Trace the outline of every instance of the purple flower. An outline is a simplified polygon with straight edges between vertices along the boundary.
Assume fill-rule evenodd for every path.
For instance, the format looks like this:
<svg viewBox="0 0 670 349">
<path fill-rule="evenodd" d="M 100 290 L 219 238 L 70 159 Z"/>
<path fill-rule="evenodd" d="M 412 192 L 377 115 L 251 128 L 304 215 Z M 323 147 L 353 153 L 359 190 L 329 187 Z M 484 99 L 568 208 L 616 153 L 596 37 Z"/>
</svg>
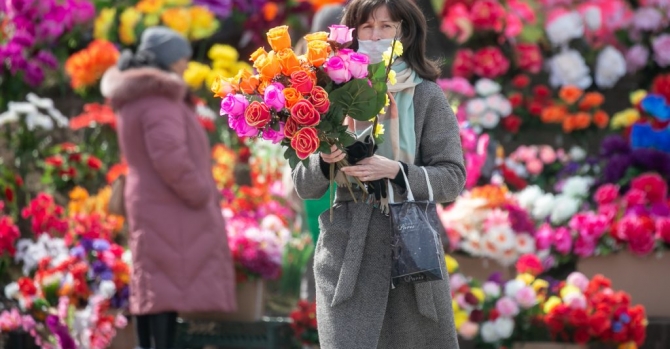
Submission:
<svg viewBox="0 0 670 349">
<path fill-rule="evenodd" d="M 221 18 L 225 18 L 229 17 L 230 13 L 232 12 L 233 4 L 232 0 L 194 0 L 194 5 L 200 5 L 206 7 L 211 11 Z"/>
<path fill-rule="evenodd" d="M 91 265 L 92 270 L 94 274 L 99 275 L 103 273 L 104 272 L 109 270 L 109 267 L 103 262 L 99 260 L 95 260 Z"/>
<path fill-rule="evenodd" d="M 43 50 L 42 50 L 38 52 L 34 58 L 36 60 L 41 64 L 46 67 L 50 69 L 56 69 L 58 66 L 58 61 L 56 57 L 50 52 Z"/>
<path fill-rule="evenodd" d="M 628 154 L 632 151 L 630 147 L 624 138 L 618 135 L 613 135 L 605 138 L 601 143 L 600 152 L 603 157 L 609 157 L 613 155 L 620 154 Z"/>
<path fill-rule="evenodd" d="M 627 52 L 625 56 L 626 61 L 627 65 L 627 71 L 631 73 L 636 72 L 646 66 L 649 58 L 649 50 L 645 47 L 639 44 L 630 48 Z"/>
<path fill-rule="evenodd" d="M 662 34 L 652 40 L 652 45 L 654 53 L 654 59 L 657 64 L 662 67 L 666 67 L 670 65 L 670 34 Z"/>
<path fill-rule="evenodd" d="M 603 173 L 603 179 L 604 183 L 614 183 L 618 182 L 622 178 L 623 178 L 628 168 L 632 165 L 633 161 L 630 155 L 618 154 L 612 156 L 607 163 L 604 168 Z"/>
<path fill-rule="evenodd" d="M 661 12 L 653 8 L 649 7 L 644 7 L 638 9 L 635 13 L 633 18 L 632 23 L 635 29 L 645 31 L 654 31 L 658 29 L 662 24 L 663 16 Z"/>
<path fill-rule="evenodd" d="M 86 252 L 82 246 L 76 246 L 70 250 L 70 255 L 74 257 L 80 258 L 84 258 L 86 254 Z"/>
<path fill-rule="evenodd" d="M 82 238 L 80 241 L 81 246 L 87 251 L 93 250 L 92 249 L 93 243 L 91 239 L 87 238 Z"/>
<path fill-rule="evenodd" d="M 670 215 L 670 208 L 667 203 L 656 203 L 651 206 L 649 210 L 652 215 L 656 217 L 669 217 Z"/>
<path fill-rule="evenodd" d="M 492 273 L 487 280 L 487 281 L 496 283 L 500 285 L 502 285 L 504 282 L 502 275 L 502 273 L 497 271 L 497 272 Z"/>
<path fill-rule="evenodd" d="M 109 249 L 110 247 L 110 243 L 107 241 L 103 239 L 95 239 L 92 245 L 94 250 L 99 251 L 105 251 Z"/>
<path fill-rule="evenodd" d="M 35 62 L 28 62 L 25 71 L 24 79 L 27 84 L 33 87 L 39 86 L 43 81 L 45 76 L 42 68 Z"/>
<path fill-rule="evenodd" d="M 86 0 L 71 0 L 66 3 L 65 7 L 69 5 L 69 12 L 71 13 L 72 21 L 72 25 L 78 25 L 85 24 L 94 18 L 95 18 L 96 12 L 94 5 L 90 2 Z"/>
<path fill-rule="evenodd" d="M 509 220 L 511 224 L 512 229 L 517 233 L 524 233 L 535 234 L 535 228 L 533 220 L 530 217 L 527 211 L 523 209 L 516 205 L 510 204 L 504 204 L 503 209 L 508 211 L 509 216 Z"/>
<path fill-rule="evenodd" d="M 18 55 L 12 55 L 8 57 L 8 60 L 10 68 L 10 72 L 14 75 L 18 73 L 20 71 L 27 69 L 27 66 L 28 62 L 24 56 L 23 57 L 23 53 Z"/>
<path fill-rule="evenodd" d="M 263 136 L 262 134 L 263 139 L 270 141 L 274 144 L 280 143 L 284 138 L 284 123 L 280 121 L 279 125 L 279 129 L 275 130 L 271 127 L 270 126 L 266 127 L 263 131 Z"/>
<path fill-rule="evenodd" d="M 63 349 L 77 349 L 76 343 L 70 335 L 67 326 L 61 324 L 57 316 L 55 315 L 48 315 L 46 321 L 45 320 L 47 327 L 50 331 L 56 338 L 60 348 Z"/>
<path fill-rule="evenodd" d="M 667 178 L 670 177 L 670 154 L 665 153 L 655 149 L 636 149 L 632 152 L 632 156 L 634 165 L 648 171 L 655 171 Z"/>
<path fill-rule="evenodd" d="M 27 12 L 33 7 L 33 0 L 5 0 L 5 9 L 9 17 L 14 17 Z"/>
<path fill-rule="evenodd" d="M 15 32 L 10 41 L 10 43 L 12 43 L 25 47 L 32 47 L 35 43 L 35 38 L 28 32 L 24 30 L 20 30 Z"/>
<path fill-rule="evenodd" d="M 36 36 L 44 39 L 48 41 L 52 41 L 55 40 L 61 36 L 65 30 L 63 25 L 57 20 L 50 20 L 46 19 L 37 24 L 36 30 Z"/>
</svg>

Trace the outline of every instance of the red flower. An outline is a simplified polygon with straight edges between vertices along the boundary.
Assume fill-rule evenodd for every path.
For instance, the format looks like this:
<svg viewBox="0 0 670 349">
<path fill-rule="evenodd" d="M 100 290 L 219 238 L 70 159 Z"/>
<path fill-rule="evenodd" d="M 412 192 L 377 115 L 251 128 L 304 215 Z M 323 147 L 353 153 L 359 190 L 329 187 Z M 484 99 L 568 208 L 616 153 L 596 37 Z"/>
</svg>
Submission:
<svg viewBox="0 0 670 349">
<path fill-rule="evenodd" d="M 69 142 L 64 142 L 60 144 L 60 146 L 61 150 L 65 152 L 72 152 L 77 150 L 77 145 L 74 144 Z"/>
<path fill-rule="evenodd" d="M 521 43 L 516 46 L 516 61 L 517 65 L 520 69 L 525 70 L 531 73 L 535 74 L 539 73 L 542 67 L 542 55 L 539 46 L 535 44 L 529 43 Z"/>
<path fill-rule="evenodd" d="M 645 255 L 650 253 L 653 251 L 655 240 L 654 236 L 655 230 L 655 224 L 653 219 L 647 216 L 640 216 L 628 215 L 619 221 L 619 234 L 627 240 L 629 249 L 632 252 L 639 255 Z"/>
<path fill-rule="evenodd" d="M 643 191 L 647 200 L 651 203 L 664 203 L 667 199 L 668 185 L 659 174 L 652 173 L 640 175 L 631 181 L 631 188 Z"/>
<path fill-rule="evenodd" d="M 550 331 L 553 333 L 558 333 L 564 330 L 564 322 L 561 316 L 555 312 L 552 311 L 552 312 L 548 314 L 544 317 L 544 321 L 547 326 L 548 326 Z"/>
<path fill-rule="evenodd" d="M 198 120 L 201 125 L 205 131 L 210 132 L 214 132 L 216 129 L 214 121 L 208 118 L 199 117 Z"/>
<path fill-rule="evenodd" d="M 21 176 L 17 174 L 15 176 L 15 182 L 18 188 L 23 186 L 24 182 Z"/>
<path fill-rule="evenodd" d="M 80 162 L 82 157 L 81 153 L 73 153 L 68 156 L 68 160 L 74 162 Z"/>
<path fill-rule="evenodd" d="M 489 312 L 489 316 L 488 320 L 491 321 L 495 321 L 500 315 L 498 311 L 494 308 Z"/>
<path fill-rule="evenodd" d="M 471 77 L 473 72 L 473 68 L 474 54 L 472 50 L 467 49 L 457 50 L 452 67 L 452 75 L 456 77 L 462 77 L 467 78 Z"/>
<path fill-rule="evenodd" d="M 500 168 L 504 179 L 505 183 L 512 187 L 516 188 L 518 190 L 522 190 L 527 186 L 527 182 L 513 171 L 509 169 L 503 164 Z"/>
<path fill-rule="evenodd" d="M 661 239 L 666 243 L 670 244 L 670 218 L 666 217 L 660 217 L 662 218 L 657 218 L 656 223 L 656 233 L 659 237 Z"/>
<path fill-rule="evenodd" d="M 574 339 L 577 344 L 587 344 L 590 339 L 590 337 L 588 329 L 583 327 L 578 327 L 580 328 L 577 328 L 574 335 Z"/>
<path fill-rule="evenodd" d="M 502 122 L 503 127 L 510 132 L 514 133 L 518 133 L 519 129 L 522 124 L 522 119 L 518 116 L 512 114 L 503 119 Z"/>
<path fill-rule="evenodd" d="M 53 155 L 55 156 L 51 156 L 45 159 L 45 163 L 48 165 L 56 167 L 60 167 L 62 166 L 64 162 L 62 157 L 59 155 Z"/>
<path fill-rule="evenodd" d="M 37 289 L 32 279 L 27 277 L 20 277 L 17 282 L 19 286 L 19 289 L 22 295 L 27 296 L 33 296 L 37 294 Z"/>
<path fill-rule="evenodd" d="M 6 198 L 8 202 L 13 202 L 14 197 L 14 193 L 12 189 L 9 187 L 5 187 L 4 191 L 5 197 Z"/>
<path fill-rule="evenodd" d="M 527 75 L 523 74 L 522 74 L 515 76 L 512 81 L 513 88 L 514 87 L 518 89 L 522 89 L 526 87 L 530 84 L 530 79 Z"/>
<path fill-rule="evenodd" d="M 588 325 L 589 321 L 589 317 L 585 309 L 573 309 L 570 313 L 569 321 L 571 325 L 579 328 L 580 327 L 584 327 Z M 588 336 L 588 331 L 587 334 Z"/>
<path fill-rule="evenodd" d="M 531 115 L 537 116 L 541 115 L 544 108 L 543 104 L 541 102 L 534 100 L 529 103 L 528 109 Z"/>
<path fill-rule="evenodd" d="M 14 256 L 15 250 L 15 242 L 20 236 L 19 228 L 15 225 L 10 217 L 5 216 L 0 219 L 0 254 L 4 254 L 6 251 L 10 256 Z M 0 210 L 2 207 L 0 204 Z"/>
<path fill-rule="evenodd" d="M 542 263 L 538 256 L 534 254 L 525 254 L 520 257 L 517 262 L 516 265 L 517 272 L 522 274 L 527 273 L 536 276 L 543 272 L 543 268 Z"/>
<path fill-rule="evenodd" d="M 498 1 L 490 0 L 478 0 L 473 5 L 470 12 L 470 18 L 475 28 L 481 30 L 493 30 L 499 32 L 503 29 L 503 22 L 506 12 L 502 6 Z"/>
<path fill-rule="evenodd" d="M 474 56 L 474 63 L 473 72 L 477 75 L 486 78 L 493 79 L 505 74 L 508 71 L 510 64 L 509 60 L 505 57 L 500 49 L 496 47 L 490 46 L 477 51 Z"/>
<path fill-rule="evenodd" d="M 90 169 L 95 170 L 100 170 L 102 167 L 102 161 L 96 157 L 90 154 L 87 160 L 87 165 Z"/>
<path fill-rule="evenodd" d="M 659 94 L 665 97 L 666 103 L 670 103 L 670 74 L 666 74 L 662 75 L 658 75 L 652 82 L 651 92 Z"/>
<path fill-rule="evenodd" d="M 523 96 L 522 94 L 518 92 L 513 92 L 515 93 L 510 94 L 508 98 L 513 108 L 517 108 L 522 106 L 523 102 Z"/>
<path fill-rule="evenodd" d="M 533 93 L 537 98 L 541 99 L 545 99 L 550 97 L 551 95 L 551 90 L 545 85 L 538 85 L 533 88 Z"/>
</svg>

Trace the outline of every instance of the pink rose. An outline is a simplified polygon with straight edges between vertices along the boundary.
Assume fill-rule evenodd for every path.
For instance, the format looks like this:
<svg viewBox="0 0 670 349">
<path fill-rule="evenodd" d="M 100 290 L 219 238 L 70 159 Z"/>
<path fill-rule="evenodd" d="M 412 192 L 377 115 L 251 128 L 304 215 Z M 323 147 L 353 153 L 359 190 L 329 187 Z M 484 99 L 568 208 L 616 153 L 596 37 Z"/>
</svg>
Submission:
<svg viewBox="0 0 670 349">
<path fill-rule="evenodd" d="M 263 136 L 262 134 L 263 139 L 270 141 L 274 144 L 280 143 L 284 138 L 285 137 L 284 132 L 285 125 L 283 122 L 279 122 L 279 130 L 275 130 L 271 127 L 266 127 L 263 131 Z"/>
<path fill-rule="evenodd" d="M 594 241 L 600 238 L 604 233 L 608 223 L 607 217 L 603 215 L 598 215 L 591 212 L 586 213 L 578 213 L 572 217 L 569 223 L 569 227 L 574 230 L 579 232 L 579 235 Z"/>
<path fill-rule="evenodd" d="M 286 103 L 282 85 L 278 83 L 274 83 L 266 87 L 264 95 L 264 103 L 274 110 L 279 111 L 284 108 Z"/>
<path fill-rule="evenodd" d="M 479 324 L 473 322 L 467 321 L 460 326 L 458 332 L 464 339 L 469 340 L 475 338 L 479 331 Z"/>
<path fill-rule="evenodd" d="M 234 130 L 240 137 L 253 137 L 258 135 L 258 129 L 248 124 L 244 116 L 241 115 L 236 117 L 230 116 L 228 120 L 230 128 Z"/>
<path fill-rule="evenodd" d="M 537 295 L 533 288 L 526 286 L 521 289 L 516 293 L 515 297 L 516 301 L 522 308 L 527 309 L 533 307 L 537 302 Z"/>
<path fill-rule="evenodd" d="M 556 161 L 557 157 L 555 152 L 552 147 L 548 146 L 541 146 L 540 149 L 539 156 L 542 161 L 546 164 L 550 164 Z"/>
<path fill-rule="evenodd" d="M 628 243 L 629 250 L 634 253 L 640 255 L 645 255 L 653 251 L 655 243 L 655 232 L 656 228 L 654 220 L 650 217 L 646 216 L 642 216 L 626 215 L 619 221 L 618 230 L 618 234 L 625 239 Z"/>
<path fill-rule="evenodd" d="M 516 15 L 512 13 L 507 13 L 506 18 L 506 23 L 504 33 L 505 36 L 509 38 L 513 38 L 521 34 L 523 28 L 523 24 L 520 18 Z"/>
<path fill-rule="evenodd" d="M 346 63 L 342 57 L 338 56 L 333 57 L 329 58 L 325 65 L 324 69 L 330 78 L 337 84 L 342 84 L 352 79 L 351 74 L 348 68 Z"/>
<path fill-rule="evenodd" d="M 656 223 L 656 234 L 657 238 L 665 242 L 666 243 L 670 244 L 670 218 L 666 217 L 660 217 L 662 218 L 657 218 Z"/>
<path fill-rule="evenodd" d="M 633 188 L 631 188 L 624 196 L 624 200 L 626 204 L 626 207 L 631 207 L 639 205 L 644 205 L 646 201 L 646 196 L 645 192 L 639 189 Z"/>
<path fill-rule="evenodd" d="M 330 33 L 328 41 L 333 41 L 342 44 L 350 42 L 353 40 L 353 34 L 354 28 L 350 28 L 345 25 L 332 25 L 328 28 L 330 29 Z"/>
<path fill-rule="evenodd" d="M 575 241 L 574 252 L 577 256 L 582 257 L 588 257 L 593 255 L 595 251 L 596 246 L 595 241 L 580 234 Z"/>
<path fill-rule="evenodd" d="M 345 49 L 341 49 L 338 51 L 338 55 L 346 62 L 349 62 L 350 60 L 350 56 L 354 53 L 356 53 L 357 52 L 350 49 L 346 48 Z"/>
<path fill-rule="evenodd" d="M 659 175 L 654 173 L 652 174 L 642 174 L 631 181 L 631 188 L 637 189 L 643 191 L 645 194 L 645 198 L 651 203 L 661 203 L 667 201 L 668 186 L 664 179 Z"/>
<path fill-rule="evenodd" d="M 612 184 L 606 184 L 599 187 L 596 192 L 594 196 L 595 201 L 597 202 L 599 206 L 604 205 L 610 204 L 616 200 L 619 194 L 619 186 Z"/>
<path fill-rule="evenodd" d="M 538 159 L 532 159 L 526 163 L 526 168 L 529 173 L 533 175 L 537 175 L 541 173 L 543 169 L 543 164 L 541 163 L 543 162 Z"/>
<path fill-rule="evenodd" d="M 536 15 L 533 9 L 530 5 L 525 2 L 517 0 L 507 0 L 507 6 L 509 10 L 517 15 L 526 23 L 535 24 L 536 20 Z"/>
<path fill-rule="evenodd" d="M 579 272 L 572 272 L 567 278 L 567 284 L 577 287 L 580 291 L 585 292 L 589 284 L 589 279 L 583 274 Z"/>
<path fill-rule="evenodd" d="M 619 208 L 616 204 L 612 203 L 613 204 L 605 204 L 598 207 L 598 214 L 604 216 L 610 224 L 611 223 L 612 223 L 618 214 Z"/>
<path fill-rule="evenodd" d="M 625 56 L 626 61 L 627 65 L 627 71 L 630 73 L 634 73 L 645 67 L 647 65 L 649 58 L 649 50 L 644 46 L 638 44 L 630 48 L 627 52 Z"/>
<path fill-rule="evenodd" d="M 554 235 L 554 231 L 550 225 L 545 223 L 537 230 L 535 234 L 536 244 L 536 248 L 539 250 L 546 250 L 550 248 L 552 244 Z"/>
<path fill-rule="evenodd" d="M 662 34 L 652 40 L 652 45 L 654 53 L 654 59 L 657 64 L 662 67 L 666 67 L 670 65 L 670 34 Z"/>
<path fill-rule="evenodd" d="M 501 316 L 509 318 L 516 316 L 519 312 L 519 308 L 516 302 L 511 298 L 506 296 L 499 299 L 496 303 L 496 309 Z"/>
<path fill-rule="evenodd" d="M 572 247 L 572 237 L 570 231 L 565 227 L 560 227 L 555 230 L 554 237 L 554 246 L 557 251 L 563 255 L 567 255 L 570 251 Z"/>
<path fill-rule="evenodd" d="M 221 106 L 220 115 L 227 115 L 235 117 L 243 115 L 250 102 L 241 94 L 228 94 L 221 102 Z"/>
<path fill-rule="evenodd" d="M 369 58 L 367 55 L 355 52 L 352 53 L 347 56 L 349 57 L 348 68 L 353 78 L 359 79 L 368 77 L 368 72 Z"/>
</svg>

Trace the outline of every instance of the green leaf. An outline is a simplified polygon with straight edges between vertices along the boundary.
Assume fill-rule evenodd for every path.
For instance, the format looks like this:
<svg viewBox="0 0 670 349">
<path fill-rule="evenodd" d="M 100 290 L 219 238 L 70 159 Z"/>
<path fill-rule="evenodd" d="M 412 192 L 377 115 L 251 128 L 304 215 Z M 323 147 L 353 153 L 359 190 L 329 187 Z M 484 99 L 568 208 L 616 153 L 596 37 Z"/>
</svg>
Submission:
<svg viewBox="0 0 670 349">
<path fill-rule="evenodd" d="M 322 121 L 318 127 L 320 130 L 326 133 L 331 131 L 333 130 L 333 126 L 329 119 L 324 121 Z"/>
<path fill-rule="evenodd" d="M 383 62 L 379 62 L 381 63 L 372 64 L 368 66 L 369 75 L 371 76 L 371 80 L 376 81 L 386 81 L 386 67 Z"/>
<path fill-rule="evenodd" d="M 318 150 L 319 151 L 326 154 L 330 154 L 331 153 L 330 146 L 327 142 L 321 142 L 319 147 Z"/>
<path fill-rule="evenodd" d="M 356 140 L 355 136 L 348 132 L 344 132 L 340 134 L 339 138 L 338 138 L 341 143 L 343 147 L 347 147 L 353 144 Z"/>
<path fill-rule="evenodd" d="M 344 121 L 345 115 L 342 110 L 341 106 L 332 103 L 328 111 L 322 120 L 322 123 L 324 120 L 330 124 L 331 128 L 330 130 L 334 129 L 333 125 L 342 125 L 343 121 Z"/>
<path fill-rule="evenodd" d="M 343 114 L 360 121 L 366 121 L 377 115 L 380 109 L 376 109 L 376 103 L 369 103 L 377 99 L 377 93 L 373 88 L 368 85 L 368 81 L 364 79 L 354 79 L 344 85 L 330 94 L 331 100 L 331 105 L 333 104 L 341 107 Z"/>
</svg>

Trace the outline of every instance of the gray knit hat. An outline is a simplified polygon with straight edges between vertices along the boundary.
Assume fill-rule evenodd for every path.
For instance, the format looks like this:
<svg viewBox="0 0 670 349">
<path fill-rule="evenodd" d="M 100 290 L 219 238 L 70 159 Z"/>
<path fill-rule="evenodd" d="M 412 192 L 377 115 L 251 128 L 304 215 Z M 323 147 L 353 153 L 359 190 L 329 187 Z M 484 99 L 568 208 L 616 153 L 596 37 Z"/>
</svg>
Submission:
<svg viewBox="0 0 670 349">
<path fill-rule="evenodd" d="M 166 68 L 170 67 L 174 63 L 183 58 L 190 58 L 192 54 L 192 49 L 189 41 L 177 32 L 169 28 L 162 26 L 156 26 L 145 29 L 142 34 L 139 46 L 136 52 L 148 51 L 154 54 L 156 63 Z"/>
<path fill-rule="evenodd" d="M 341 20 L 343 13 L 344 6 L 335 4 L 330 4 L 322 7 L 314 14 L 311 30 L 312 32 L 323 31 L 329 31 L 328 27 L 334 24 L 339 24 Z"/>
</svg>

